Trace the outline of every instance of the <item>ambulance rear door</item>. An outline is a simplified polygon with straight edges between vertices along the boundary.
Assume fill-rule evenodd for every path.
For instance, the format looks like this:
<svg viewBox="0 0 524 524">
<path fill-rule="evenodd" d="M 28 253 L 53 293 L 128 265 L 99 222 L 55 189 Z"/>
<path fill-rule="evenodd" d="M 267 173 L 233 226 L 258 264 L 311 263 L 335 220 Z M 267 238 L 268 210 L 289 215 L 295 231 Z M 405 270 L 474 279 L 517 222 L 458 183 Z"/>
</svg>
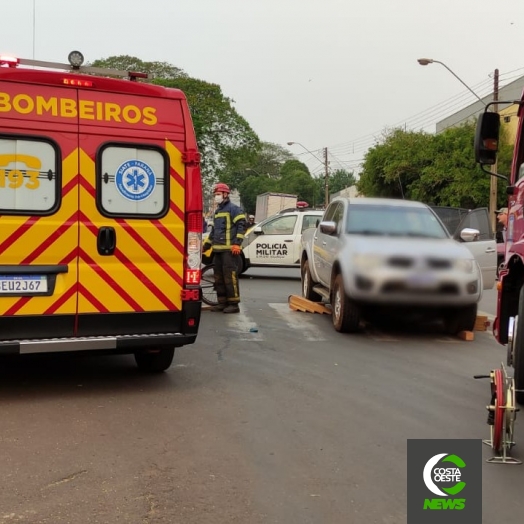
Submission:
<svg viewBox="0 0 524 524">
<path fill-rule="evenodd" d="M 185 135 L 181 104 L 178 100 L 83 90 L 79 90 L 79 105 L 89 109 L 83 116 L 97 116 L 91 119 L 80 116 L 80 221 L 78 336 L 149 334 L 158 333 L 171 334 L 180 331 L 185 247 L 185 186 L 182 153 Z"/>
<path fill-rule="evenodd" d="M 2 81 L 0 76 L 0 95 L 2 99 L 2 110 L 0 114 L 0 338 L 2 345 L 0 353 L 8 350 L 7 340 L 69 337 L 74 335 L 77 304 L 78 207 L 78 127 L 76 118 L 60 118 L 59 99 L 71 99 L 71 92 L 68 88 L 44 86 L 29 83 Z M 40 351 L 26 342 L 15 345 L 14 352 Z"/>
</svg>

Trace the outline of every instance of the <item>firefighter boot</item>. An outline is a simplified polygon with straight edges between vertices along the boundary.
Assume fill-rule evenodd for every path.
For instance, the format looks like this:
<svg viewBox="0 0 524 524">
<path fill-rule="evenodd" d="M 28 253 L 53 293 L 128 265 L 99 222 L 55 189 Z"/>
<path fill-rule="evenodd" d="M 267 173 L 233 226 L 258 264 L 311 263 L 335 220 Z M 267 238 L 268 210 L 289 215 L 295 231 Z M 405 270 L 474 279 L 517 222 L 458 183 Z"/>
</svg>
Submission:
<svg viewBox="0 0 524 524">
<path fill-rule="evenodd" d="M 230 304 L 222 311 L 225 313 L 238 313 L 240 310 L 238 304 Z"/>
<path fill-rule="evenodd" d="M 225 303 L 220 303 L 216 305 L 211 307 L 211 311 L 219 312 L 221 311 L 225 311 L 226 307 L 227 309 L 227 304 Z"/>
</svg>

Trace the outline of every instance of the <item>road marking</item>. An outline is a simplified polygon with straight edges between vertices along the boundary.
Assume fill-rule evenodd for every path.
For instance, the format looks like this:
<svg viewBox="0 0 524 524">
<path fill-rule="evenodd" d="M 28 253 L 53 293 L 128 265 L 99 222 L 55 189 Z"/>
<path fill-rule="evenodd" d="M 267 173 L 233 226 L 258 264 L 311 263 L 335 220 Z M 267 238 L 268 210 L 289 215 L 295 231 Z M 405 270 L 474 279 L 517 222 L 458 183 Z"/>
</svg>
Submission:
<svg viewBox="0 0 524 524">
<path fill-rule="evenodd" d="M 302 335 L 301 337 L 308 341 L 326 341 L 325 334 L 316 326 L 308 321 L 313 313 L 307 313 L 291 310 L 288 303 L 269 303 L 268 305 L 278 313 L 284 320 L 289 328 Z"/>
<path fill-rule="evenodd" d="M 258 326 L 254 320 L 247 315 L 245 307 L 243 303 L 239 303 L 240 312 L 235 314 L 223 314 L 226 320 L 228 331 L 234 331 L 240 335 L 236 338 L 240 340 L 261 341 L 264 341 L 264 336 L 258 332 Z M 249 331 L 255 328 L 257 331 Z"/>
</svg>

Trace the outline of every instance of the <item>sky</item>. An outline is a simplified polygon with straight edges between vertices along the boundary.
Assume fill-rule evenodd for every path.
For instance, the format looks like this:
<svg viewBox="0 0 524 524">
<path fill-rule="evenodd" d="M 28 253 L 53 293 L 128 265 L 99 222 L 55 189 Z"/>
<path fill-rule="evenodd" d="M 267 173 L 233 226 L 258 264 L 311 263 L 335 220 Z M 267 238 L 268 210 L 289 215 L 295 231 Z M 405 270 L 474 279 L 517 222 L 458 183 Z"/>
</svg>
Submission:
<svg viewBox="0 0 524 524">
<path fill-rule="evenodd" d="M 131 55 L 146 61 L 163 61 L 177 66 L 193 77 L 218 84 L 262 140 L 284 146 L 317 173 L 322 173 L 322 148 L 328 147 L 330 168 L 357 169 L 369 147 L 373 146 L 386 129 L 396 127 L 434 132 L 436 122 L 477 100 L 442 64 L 419 65 L 417 59 L 423 57 L 441 61 L 482 98 L 493 90 L 493 70 L 499 69 L 501 86 L 524 74 L 524 0 L 512 0 L 300 0 L 0 0 L 2 23 L 0 53 L 40 60 L 66 62 L 70 50 L 81 50 L 87 62 L 116 55 Z"/>
</svg>

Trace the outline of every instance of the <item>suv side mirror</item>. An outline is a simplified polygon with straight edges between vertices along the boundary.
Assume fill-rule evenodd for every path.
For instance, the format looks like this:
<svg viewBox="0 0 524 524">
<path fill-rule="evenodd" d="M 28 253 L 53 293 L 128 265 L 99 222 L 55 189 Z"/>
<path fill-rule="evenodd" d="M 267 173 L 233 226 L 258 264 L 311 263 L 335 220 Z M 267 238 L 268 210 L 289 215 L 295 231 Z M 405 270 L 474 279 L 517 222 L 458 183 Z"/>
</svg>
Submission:
<svg viewBox="0 0 524 524">
<path fill-rule="evenodd" d="M 322 233 L 324 233 L 330 235 L 336 232 L 337 230 L 337 226 L 335 222 L 331 221 L 322 221 L 319 226 Z"/>
<path fill-rule="evenodd" d="M 500 114 L 492 112 L 485 112 L 480 114 L 477 123 L 474 143 L 475 159 L 477 163 L 488 165 L 492 165 L 496 163 L 499 143 L 500 125 Z"/>
<path fill-rule="evenodd" d="M 260 226 L 256 226 L 253 230 L 252 233 L 256 235 L 260 235 L 263 234 L 262 228 Z"/>
<path fill-rule="evenodd" d="M 476 240 L 480 237 L 480 231 L 476 229 L 470 228 L 465 228 L 461 230 L 460 235 L 461 239 L 465 241 L 466 242 L 472 242 Z"/>
</svg>

